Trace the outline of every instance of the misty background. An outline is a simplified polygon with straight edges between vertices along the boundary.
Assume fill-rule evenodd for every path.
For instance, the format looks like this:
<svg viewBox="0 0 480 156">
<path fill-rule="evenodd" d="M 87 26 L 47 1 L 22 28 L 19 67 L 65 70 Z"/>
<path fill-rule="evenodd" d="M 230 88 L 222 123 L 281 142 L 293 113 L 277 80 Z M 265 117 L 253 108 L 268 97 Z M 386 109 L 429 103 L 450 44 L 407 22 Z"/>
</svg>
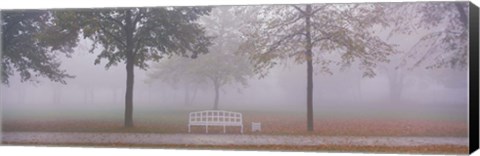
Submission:
<svg viewBox="0 0 480 156">
<path fill-rule="evenodd" d="M 436 69 L 415 68 L 411 69 L 395 69 L 404 57 L 400 55 L 392 55 L 390 63 L 379 64 L 375 70 L 376 74 L 373 78 L 362 77 L 362 72 L 355 63 L 347 69 L 332 68 L 332 74 L 315 71 L 313 93 L 314 115 L 328 114 L 339 117 L 353 117 L 357 116 L 379 118 L 386 114 L 397 113 L 401 116 L 408 117 L 408 112 L 412 112 L 432 114 L 439 119 L 452 119 L 467 122 L 468 103 L 468 70 L 444 68 Z M 39 114 L 46 115 L 53 119 L 78 118 L 87 118 L 92 114 L 107 112 L 115 119 L 122 120 L 125 107 L 125 93 L 126 73 L 124 65 L 113 66 L 106 70 L 104 62 L 94 66 L 94 61 L 100 50 L 96 50 L 94 54 L 88 52 L 92 41 L 82 39 L 71 58 L 61 56 L 58 60 L 62 63 L 60 68 L 77 77 L 70 79 L 66 79 L 67 85 L 52 82 L 44 78 L 37 78 L 38 82 L 21 82 L 18 74 L 11 77 L 8 85 L 2 84 L 1 89 L 2 120 L 26 119 L 34 117 Z M 220 89 L 219 104 L 219 109 L 237 111 L 288 112 L 296 112 L 303 116 L 306 111 L 306 73 L 305 64 L 297 64 L 289 59 L 285 64 L 276 66 L 271 70 L 267 76 L 260 78 L 256 75 L 249 76 L 246 85 L 242 85 L 235 83 L 227 84 Z M 214 89 L 210 82 L 203 82 L 194 88 L 176 87 L 168 82 L 163 82 L 159 80 L 148 83 L 150 70 L 145 71 L 135 67 L 134 97 L 134 116 L 147 112 L 194 111 L 212 109 L 214 102 Z M 388 36 L 388 30 L 379 28 L 378 35 L 386 41 L 397 45 L 397 49 L 406 51 L 412 47 L 422 36 L 432 30 L 405 35 Z M 395 77 L 401 77 L 401 91 L 396 93 L 393 84 Z M 191 90 L 190 97 L 193 102 L 186 102 L 186 90 Z M 161 58 L 160 63 L 167 60 Z"/>
</svg>

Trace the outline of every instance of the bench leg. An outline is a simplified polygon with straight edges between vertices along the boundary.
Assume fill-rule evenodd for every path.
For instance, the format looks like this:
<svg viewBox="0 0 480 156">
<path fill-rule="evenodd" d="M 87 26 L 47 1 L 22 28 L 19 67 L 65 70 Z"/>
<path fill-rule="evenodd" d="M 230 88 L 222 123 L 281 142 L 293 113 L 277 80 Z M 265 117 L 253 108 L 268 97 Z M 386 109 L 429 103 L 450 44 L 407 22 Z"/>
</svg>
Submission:
<svg viewBox="0 0 480 156">
<path fill-rule="evenodd" d="M 191 125 L 188 125 L 188 133 L 192 132 L 191 131 Z"/>
<path fill-rule="evenodd" d="M 226 129 L 224 128 L 226 128 L 224 124 L 223 127 L 223 133 L 226 133 Z"/>
<path fill-rule="evenodd" d="M 241 127 L 241 132 L 243 135 L 243 124 Z"/>
<path fill-rule="evenodd" d="M 206 133 L 208 133 L 208 125 L 206 125 Z"/>
</svg>

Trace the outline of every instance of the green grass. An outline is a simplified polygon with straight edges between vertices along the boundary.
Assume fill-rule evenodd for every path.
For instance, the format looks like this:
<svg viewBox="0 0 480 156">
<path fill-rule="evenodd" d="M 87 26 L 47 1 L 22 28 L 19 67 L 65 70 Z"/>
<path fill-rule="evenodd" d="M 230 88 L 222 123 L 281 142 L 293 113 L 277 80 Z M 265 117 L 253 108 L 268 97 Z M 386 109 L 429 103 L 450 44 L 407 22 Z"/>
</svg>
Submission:
<svg viewBox="0 0 480 156">
<path fill-rule="evenodd" d="M 262 134 L 279 135 L 316 135 L 339 136 L 463 136 L 467 136 L 467 120 L 460 115 L 456 115 L 458 110 L 440 109 L 430 110 L 422 109 L 400 110 L 371 109 L 366 112 L 367 108 L 354 110 L 355 109 L 332 109 L 326 108 L 315 112 L 315 132 L 306 132 L 306 113 L 303 111 L 265 111 L 243 110 L 230 110 L 243 113 L 244 118 L 245 132 L 248 134 L 259 134 L 249 132 L 250 126 L 250 122 L 262 122 Z M 134 128 L 123 128 L 123 111 L 117 110 L 111 110 L 107 111 L 101 110 L 49 112 L 35 111 L 19 113 L 9 112 L 3 114 L 3 131 L 19 131 L 68 132 L 113 132 L 128 133 L 132 132 L 137 133 L 187 133 L 188 113 L 195 110 L 184 109 L 184 110 L 137 109 L 134 113 Z M 222 127 L 209 127 L 210 133 L 219 133 L 223 131 Z M 204 133 L 204 127 L 195 127 L 192 129 L 194 133 Z M 238 128 L 234 127 L 229 127 L 228 131 L 232 133 L 238 133 Z"/>
</svg>

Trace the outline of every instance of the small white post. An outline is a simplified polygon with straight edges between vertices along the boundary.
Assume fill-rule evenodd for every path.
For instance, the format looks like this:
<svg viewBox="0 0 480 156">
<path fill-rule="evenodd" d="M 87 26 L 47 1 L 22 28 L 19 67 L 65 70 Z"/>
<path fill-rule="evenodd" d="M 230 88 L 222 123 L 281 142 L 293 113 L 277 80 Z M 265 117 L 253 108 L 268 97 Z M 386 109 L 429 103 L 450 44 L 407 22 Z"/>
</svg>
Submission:
<svg viewBox="0 0 480 156">
<path fill-rule="evenodd" d="M 226 128 L 224 124 L 223 127 L 223 133 L 226 133 L 226 129 L 224 128 Z"/>
<path fill-rule="evenodd" d="M 253 122 L 251 123 L 252 127 L 251 125 L 252 130 L 250 131 L 254 132 L 259 131 L 260 133 L 261 129 L 261 123 L 259 122 Z"/>
</svg>

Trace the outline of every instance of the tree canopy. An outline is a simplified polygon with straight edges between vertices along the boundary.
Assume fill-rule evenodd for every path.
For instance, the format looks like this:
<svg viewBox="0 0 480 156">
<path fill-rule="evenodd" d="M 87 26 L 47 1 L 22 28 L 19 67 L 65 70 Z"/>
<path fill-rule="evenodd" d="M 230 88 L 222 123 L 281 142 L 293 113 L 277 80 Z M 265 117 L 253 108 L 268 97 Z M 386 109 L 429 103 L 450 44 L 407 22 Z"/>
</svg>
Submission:
<svg viewBox="0 0 480 156">
<path fill-rule="evenodd" d="M 8 84 L 10 76 L 14 75 L 15 73 L 19 74 L 22 82 L 27 81 L 39 81 L 34 78 L 41 77 L 45 77 L 55 82 L 66 83 L 65 78 L 72 78 L 75 76 L 69 74 L 64 70 L 60 68 L 60 64 L 58 57 L 60 53 L 70 56 L 78 40 L 76 32 L 65 28 L 59 27 L 52 17 L 52 12 L 47 10 L 12 10 L 10 11 L 2 11 L 1 15 L 2 35 L 2 61 L 1 78 L 3 84 Z"/>
<path fill-rule="evenodd" d="M 206 46 L 210 44 L 210 38 L 205 35 L 204 29 L 199 24 L 194 22 L 201 16 L 209 14 L 210 8 L 204 7 L 200 8 L 192 7 L 160 7 L 156 8 L 126 8 L 104 9 L 91 9 L 72 11 L 59 12 L 56 17 L 60 20 L 64 27 L 74 29 L 81 29 L 83 37 L 94 41 L 90 52 L 100 47 L 101 51 L 94 63 L 99 64 L 103 59 L 107 60 L 106 68 L 119 63 L 127 61 L 127 54 L 131 52 L 134 57 L 133 61 L 134 65 L 142 69 L 148 69 L 148 61 L 157 61 L 164 57 L 174 55 L 173 54 L 191 57 L 195 57 L 200 53 L 204 53 L 208 51 Z"/>
<path fill-rule="evenodd" d="M 389 16 L 393 28 L 392 35 L 399 34 L 412 34 L 421 31 L 429 31 L 426 35 L 422 36 L 412 48 L 406 52 L 404 59 L 401 65 L 410 68 L 418 67 L 435 68 L 453 68 L 466 69 L 468 66 L 468 36 L 469 32 L 468 27 L 468 2 L 430 2 L 426 3 L 411 3 L 389 4 Z M 407 59 L 414 60 L 409 62 Z"/>
<path fill-rule="evenodd" d="M 100 48 L 101 51 L 94 63 L 99 64 L 103 59 L 107 59 L 106 68 L 121 63 L 125 63 L 127 76 L 125 100 L 125 127 L 133 127 L 133 97 L 134 75 L 134 66 L 138 67 L 142 69 L 148 69 L 148 61 L 158 61 L 162 58 L 168 56 L 177 55 L 186 56 L 194 58 L 199 54 L 208 52 L 208 45 L 210 45 L 210 38 L 206 36 L 204 28 L 195 22 L 201 15 L 208 15 L 211 9 L 208 7 L 158 7 L 154 8 L 118 8 L 96 9 L 58 11 L 56 17 L 63 27 L 76 30 L 85 38 L 91 39 L 94 42 L 90 51 L 93 53 L 95 49 Z"/>
<path fill-rule="evenodd" d="M 235 53 L 237 51 L 242 39 L 238 28 L 242 25 L 241 21 L 235 20 L 234 7 L 218 7 L 213 9 L 211 15 L 202 17 L 200 21 L 206 28 L 206 33 L 216 38 L 212 40 L 212 44 L 209 48 L 210 53 L 201 56 L 194 60 L 182 58 L 173 58 L 157 64 L 154 71 L 150 73 L 149 77 L 152 79 L 159 79 L 174 84 L 177 82 L 182 81 L 185 83 L 208 83 L 212 85 L 215 92 L 214 109 L 218 109 L 219 94 L 219 90 L 222 86 L 233 83 L 239 83 L 243 85 L 247 85 L 247 78 L 253 73 L 248 58 L 242 55 Z"/>
<path fill-rule="evenodd" d="M 307 13 L 304 7 L 288 5 L 264 6 L 257 7 L 257 10 L 251 9 L 243 12 L 250 14 L 258 14 L 254 19 L 250 19 L 250 26 L 244 29 L 245 35 L 249 40 L 242 48 L 243 52 L 250 53 L 252 58 L 255 62 L 257 72 L 261 75 L 267 74 L 269 68 L 282 63 L 288 60 L 292 60 L 298 63 L 304 63 L 308 60 L 305 57 L 305 49 L 300 47 L 305 47 L 306 43 L 306 29 L 305 18 L 309 16 L 310 22 L 310 35 L 313 53 L 312 62 L 318 65 L 318 69 L 324 72 L 331 73 L 328 65 L 340 65 L 346 67 L 356 60 L 361 63 L 361 68 L 364 69 L 364 76 L 375 76 L 373 68 L 377 62 L 388 62 L 388 56 L 396 50 L 389 44 L 380 39 L 371 28 L 376 25 L 387 26 L 388 22 L 384 15 L 384 6 L 380 4 L 316 4 L 311 6 L 310 13 Z"/>
<path fill-rule="evenodd" d="M 376 25 L 384 26 L 388 24 L 385 18 L 384 4 L 307 4 L 305 5 L 282 5 L 251 7 L 245 7 L 243 13 L 257 15 L 248 19 L 250 22 L 249 26 L 244 29 L 244 34 L 248 39 L 242 47 L 241 51 L 250 55 L 255 67 L 256 72 L 262 77 L 268 73 L 268 70 L 276 65 L 293 59 L 296 63 L 307 63 L 307 131 L 313 131 L 313 64 L 318 65 L 317 69 L 322 72 L 331 73 L 330 67 L 332 64 L 347 67 L 356 61 L 359 62 L 360 66 L 364 71 L 363 76 L 370 77 L 375 76 L 374 68 L 378 62 L 388 62 L 388 56 L 396 50 L 389 44 L 380 39 L 371 28 Z"/>
</svg>

